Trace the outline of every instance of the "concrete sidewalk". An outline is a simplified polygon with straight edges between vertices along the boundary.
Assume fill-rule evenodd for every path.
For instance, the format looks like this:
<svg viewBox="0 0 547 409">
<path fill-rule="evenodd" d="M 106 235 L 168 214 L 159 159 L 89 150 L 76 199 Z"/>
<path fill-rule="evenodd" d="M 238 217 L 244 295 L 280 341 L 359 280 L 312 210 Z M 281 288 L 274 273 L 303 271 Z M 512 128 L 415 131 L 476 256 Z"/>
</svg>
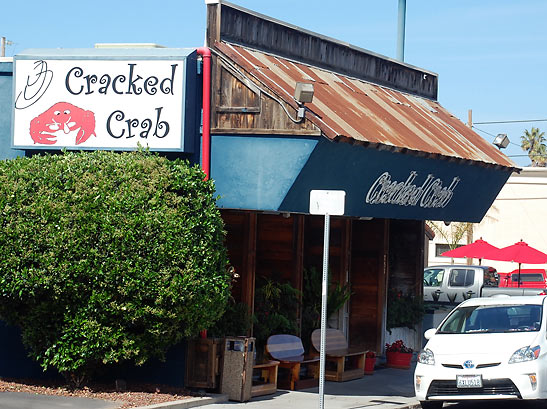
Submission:
<svg viewBox="0 0 547 409">
<path fill-rule="evenodd" d="M 415 397 L 413 386 L 414 363 L 410 370 L 406 370 L 387 368 L 377 368 L 372 376 L 366 376 L 360 379 L 346 382 L 325 382 L 324 409 L 380 408 L 384 409 L 421 408 Z M 319 407 L 319 402 L 318 387 L 300 391 L 290 391 L 280 390 L 276 394 L 253 398 L 249 402 L 241 403 L 228 401 L 221 403 L 209 404 L 206 409 L 237 409 L 238 405 L 242 409 L 284 409 L 288 408 L 309 409 L 315 409 Z M 171 407 L 170 409 L 179 409 L 179 407 Z"/>
<path fill-rule="evenodd" d="M 413 409 L 421 408 L 415 397 L 413 386 L 414 363 L 409 370 L 386 368 L 376 368 L 373 375 L 346 382 L 325 382 L 325 394 L 324 405 L 325 409 L 355 409 L 359 408 L 400 409 L 406 408 Z M 254 398 L 247 402 L 242 403 L 229 401 L 225 395 L 211 394 L 202 397 L 141 407 L 136 409 L 184 409 L 206 405 L 206 409 L 285 409 L 289 408 L 306 409 L 317 409 L 319 405 L 318 387 L 299 391 L 292 391 L 280 390 L 275 394 Z M 29 409 L 33 408 L 48 409 L 112 409 L 118 407 L 120 403 L 92 399 L 69 397 L 57 397 L 24 393 L 6 392 L 0 394 L 0 409 Z"/>
</svg>

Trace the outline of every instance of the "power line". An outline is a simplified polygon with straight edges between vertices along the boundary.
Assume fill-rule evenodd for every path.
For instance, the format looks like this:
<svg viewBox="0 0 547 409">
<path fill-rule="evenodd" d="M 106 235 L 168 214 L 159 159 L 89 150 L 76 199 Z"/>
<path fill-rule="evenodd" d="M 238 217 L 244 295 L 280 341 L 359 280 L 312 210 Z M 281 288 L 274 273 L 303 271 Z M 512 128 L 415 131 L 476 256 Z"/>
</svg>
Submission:
<svg viewBox="0 0 547 409">
<path fill-rule="evenodd" d="M 488 135 L 493 136 L 491 137 L 496 137 L 497 135 L 492 134 L 486 131 L 482 130 L 473 125 L 472 124 L 472 128 L 477 130 Z"/>
<path fill-rule="evenodd" d="M 505 156 L 512 157 L 529 157 L 529 155 L 527 154 L 515 154 L 513 155 L 507 155 Z M 531 156 L 536 157 L 547 157 L 547 154 L 534 154 Z"/>
<path fill-rule="evenodd" d="M 547 122 L 547 119 L 534 119 L 532 120 L 518 120 L 498 121 L 494 121 L 478 122 L 474 122 L 474 124 L 497 124 L 512 123 L 516 123 L 535 122 Z"/>
<path fill-rule="evenodd" d="M 492 134 L 486 131 L 482 130 L 478 128 L 473 125 L 472 124 L 472 128 L 477 130 L 478 131 L 479 131 L 495 138 L 497 135 Z M 521 147 L 522 146 L 518 144 L 511 141 L 509 141 L 510 144 Z"/>
</svg>

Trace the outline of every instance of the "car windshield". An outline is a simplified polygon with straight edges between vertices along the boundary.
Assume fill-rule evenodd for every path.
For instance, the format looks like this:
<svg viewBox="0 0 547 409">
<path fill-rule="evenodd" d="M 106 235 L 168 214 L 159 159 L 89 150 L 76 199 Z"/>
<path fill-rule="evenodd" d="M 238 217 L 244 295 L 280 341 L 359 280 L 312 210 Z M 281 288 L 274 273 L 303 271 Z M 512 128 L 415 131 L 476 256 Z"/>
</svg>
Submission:
<svg viewBox="0 0 547 409">
<path fill-rule="evenodd" d="M 542 305 L 484 305 L 482 306 L 464 306 L 456 308 L 439 327 L 437 333 L 453 334 L 482 333 L 521 332 L 539 331 L 542 320 Z"/>
</svg>

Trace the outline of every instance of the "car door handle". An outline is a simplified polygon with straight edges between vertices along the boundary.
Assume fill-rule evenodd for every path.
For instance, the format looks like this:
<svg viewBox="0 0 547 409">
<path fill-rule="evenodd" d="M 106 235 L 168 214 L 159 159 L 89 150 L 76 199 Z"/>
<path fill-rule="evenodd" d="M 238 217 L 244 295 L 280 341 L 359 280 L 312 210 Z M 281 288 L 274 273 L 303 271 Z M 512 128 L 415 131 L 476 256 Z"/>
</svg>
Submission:
<svg viewBox="0 0 547 409">
<path fill-rule="evenodd" d="M 442 291 L 438 289 L 438 290 L 435 291 L 435 293 L 440 294 L 442 293 Z"/>
</svg>

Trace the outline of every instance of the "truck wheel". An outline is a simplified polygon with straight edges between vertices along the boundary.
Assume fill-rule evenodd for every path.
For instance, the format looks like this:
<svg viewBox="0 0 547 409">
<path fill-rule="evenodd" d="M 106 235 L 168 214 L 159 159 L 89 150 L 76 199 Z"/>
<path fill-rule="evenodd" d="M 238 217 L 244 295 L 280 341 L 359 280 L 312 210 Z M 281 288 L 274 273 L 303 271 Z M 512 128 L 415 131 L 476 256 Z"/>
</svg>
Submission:
<svg viewBox="0 0 547 409">
<path fill-rule="evenodd" d="M 422 409 L 441 409 L 443 406 L 443 401 L 420 401 L 420 402 Z"/>
</svg>

